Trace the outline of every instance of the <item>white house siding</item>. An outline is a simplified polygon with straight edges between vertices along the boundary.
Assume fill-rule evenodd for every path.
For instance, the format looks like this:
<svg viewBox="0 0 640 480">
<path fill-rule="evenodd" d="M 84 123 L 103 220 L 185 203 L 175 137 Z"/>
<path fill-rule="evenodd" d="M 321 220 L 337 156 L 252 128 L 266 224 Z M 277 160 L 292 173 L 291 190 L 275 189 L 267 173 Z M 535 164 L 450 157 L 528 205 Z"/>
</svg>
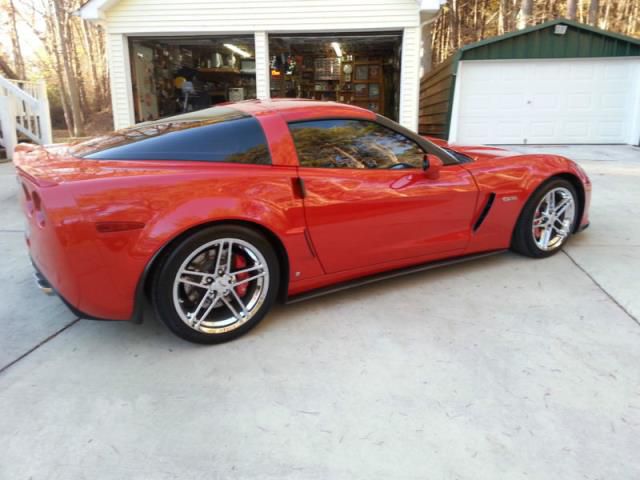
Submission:
<svg viewBox="0 0 640 480">
<path fill-rule="evenodd" d="M 105 13 L 111 33 L 188 33 L 276 31 L 282 32 L 303 31 L 334 31 L 402 28 L 406 26 L 419 26 L 419 3 L 415 0 L 262 0 L 235 1 L 189 0 L 182 1 L 168 0 L 121 0 Z"/>
<path fill-rule="evenodd" d="M 131 81 L 129 63 L 129 52 L 127 38 L 121 34 L 112 34 L 107 31 L 107 53 L 109 65 L 111 97 L 115 129 L 123 128 L 131 125 L 135 122 L 133 106 Z"/>
<path fill-rule="evenodd" d="M 268 36 L 267 32 L 262 31 L 254 33 L 255 41 L 255 52 L 256 74 L 256 96 L 260 99 L 268 99 L 270 95 L 270 61 L 268 49 Z"/>
<path fill-rule="evenodd" d="M 399 122 L 406 127 L 414 131 L 418 130 L 419 91 L 420 71 L 421 65 L 420 54 L 421 32 L 420 27 L 406 27 L 403 33 L 402 51 L 401 66 L 402 64 L 400 85 L 401 91 L 399 109 Z"/>
<path fill-rule="evenodd" d="M 107 10 L 101 20 L 108 32 L 109 58 L 115 126 L 121 128 L 134 123 L 127 36 L 174 34 L 180 35 L 254 34 L 256 39 L 257 97 L 269 98 L 268 33 L 279 33 L 378 31 L 403 31 L 403 41 L 400 104 L 400 123 L 413 130 L 417 130 L 418 90 L 420 59 L 420 4 L 415 0 L 260 0 L 238 1 L 187 0 L 180 2 L 173 0 L 120 0 Z"/>
</svg>

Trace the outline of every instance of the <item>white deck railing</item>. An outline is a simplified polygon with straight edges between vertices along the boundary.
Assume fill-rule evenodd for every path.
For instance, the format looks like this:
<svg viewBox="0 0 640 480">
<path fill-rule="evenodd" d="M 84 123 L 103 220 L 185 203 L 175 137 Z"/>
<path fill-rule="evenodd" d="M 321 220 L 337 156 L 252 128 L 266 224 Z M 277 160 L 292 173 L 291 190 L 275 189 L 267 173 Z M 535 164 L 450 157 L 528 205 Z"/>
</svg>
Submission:
<svg viewBox="0 0 640 480">
<path fill-rule="evenodd" d="M 0 144 L 6 151 L 7 157 L 11 159 L 20 134 L 35 143 L 42 144 L 52 143 L 52 134 L 48 98 L 44 81 L 33 82 L 18 80 L 10 80 L 0 76 Z"/>
</svg>

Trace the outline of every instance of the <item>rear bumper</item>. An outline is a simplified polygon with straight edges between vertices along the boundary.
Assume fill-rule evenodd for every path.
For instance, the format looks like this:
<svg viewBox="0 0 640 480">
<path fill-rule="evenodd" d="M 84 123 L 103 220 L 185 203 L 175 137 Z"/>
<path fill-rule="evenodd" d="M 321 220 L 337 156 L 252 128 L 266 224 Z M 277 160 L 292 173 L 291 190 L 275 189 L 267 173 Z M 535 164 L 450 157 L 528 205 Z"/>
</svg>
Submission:
<svg viewBox="0 0 640 480">
<path fill-rule="evenodd" d="M 47 295 L 54 295 L 58 296 L 74 315 L 81 319 L 105 321 L 123 321 L 114 319 L 98 317 L 85 313 L 70 302 L 54 288 L 33 260 L 31 258 L 31 262 L 34 269 L 34 277 L 36 284 L 41 291 Z M 129 320 L 134 323 L 142 323 L 143 317 L 143 308 L 144 304 L 143 299 L 137 297 L 136 307 L 132 316 Z"/>
<path fill-rule="evenodd" d="M 40 289 L 44 293 L 49 296 L 57 295 L 56 294 L 52 286 L 40 271 L 34 266 L 34 277 L 36 284 Z"/>
</svg>

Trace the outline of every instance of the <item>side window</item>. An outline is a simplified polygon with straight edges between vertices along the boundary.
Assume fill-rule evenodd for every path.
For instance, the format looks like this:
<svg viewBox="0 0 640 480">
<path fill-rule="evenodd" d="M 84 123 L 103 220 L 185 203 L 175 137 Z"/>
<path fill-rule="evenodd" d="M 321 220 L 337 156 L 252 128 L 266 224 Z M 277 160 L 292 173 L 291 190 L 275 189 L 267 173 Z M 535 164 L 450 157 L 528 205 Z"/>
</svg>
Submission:
<svg viewBox="0 0 640 480">
<path fill-rule="evenodd" d="M 360 168 L 377 169 L 400 168 L 421 168 L 424 154 L 422 148 L 412 140 L 374 122 L 343 119 L 295 122 L 289 124 L 301 166 L 321 168 Z"/>
<path fill-rule="evenodd" d="M 133 127 L 129 129 L 115 132 L 107 138 L 101 138 L 99 144 L 88 146 L 79 145 L 74 153 L 85 158 L 108 160 L 176 160 L 255 164 L 272 164 L 266 138 L 256 118 L 246 116 L 241 118 L 187 121 L 167 121 Z"/>
</svg>

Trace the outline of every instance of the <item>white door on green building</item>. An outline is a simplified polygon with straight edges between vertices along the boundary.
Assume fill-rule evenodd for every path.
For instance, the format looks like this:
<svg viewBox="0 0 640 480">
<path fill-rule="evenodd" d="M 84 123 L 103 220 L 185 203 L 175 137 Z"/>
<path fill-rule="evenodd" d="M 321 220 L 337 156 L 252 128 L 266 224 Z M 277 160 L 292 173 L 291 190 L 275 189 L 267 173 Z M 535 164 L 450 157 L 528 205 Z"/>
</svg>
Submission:
<svg viewBox="0 0 640 480">
<path fill-rule="evenodd" d="M 634 58 L 584 59 L 571 59 L 464 61 L 459 64 L 456 86 L 456 98 L 452 115 L 450 139 L 459 143 L 514 144 L 600 144 L 635 143 L 638 138 L 633 138 L 640 122 L 640 59 Z"/>
</svg>

